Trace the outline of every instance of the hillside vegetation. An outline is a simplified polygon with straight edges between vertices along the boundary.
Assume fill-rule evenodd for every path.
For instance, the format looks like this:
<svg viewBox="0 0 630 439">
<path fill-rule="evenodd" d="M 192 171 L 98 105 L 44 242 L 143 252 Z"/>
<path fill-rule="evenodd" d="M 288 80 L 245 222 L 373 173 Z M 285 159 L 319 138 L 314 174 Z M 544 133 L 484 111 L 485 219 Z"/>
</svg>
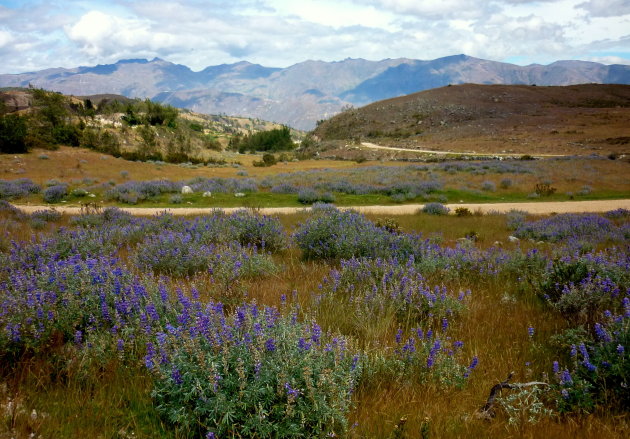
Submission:
<svg viewBox="0 0 630 439">
<path fill-rule="evenodd" d="M 0 92 L 0 125 L 1 151 L 8 153 L 22 153 L 34 148 L 55 149 L 62 145 L 85 147 L 103 153 L 131 160 L 148 160 L 180 163 L 189 162 L 200 163 L 216 160 L 209 151 L 222 151 L 234 137 L 239 145 L 246 145 L 249 150 L 276 150 L 292 148 L 291 132 L 285 127 L 267 122 L 242 118 L 203 115 L 147 100 L 131 99 L 116 95 L 103 95 L 72 97 L 39 89 L 11 89 Z M 261 145 L 248 142 L 268 129 L 267 137 L 281 136 L 284 143 L 280 145 Z"/>
<path fill-rule="evenodd" d="M 380 144 L 441 151 L 479 152 L 527 154 L 552 153 L 570 154 L 611 153 L 626 153 L 630 151 L 630 86 L 590 84 L 561 87 L 550 87 L 515 85 L 487 85 L 465 84 L 434 89 L 374 103 L 358 109 L 349 109 L 327 121 L 320 121 L 314 132 L 315 137 L 323 141 L 324 147 L 333 149 L 335 154 L 344 156 L 343 152 L 334 148 L 341 146 L 342 150 L 349 143 L 371 142 Z"/>
</svg>

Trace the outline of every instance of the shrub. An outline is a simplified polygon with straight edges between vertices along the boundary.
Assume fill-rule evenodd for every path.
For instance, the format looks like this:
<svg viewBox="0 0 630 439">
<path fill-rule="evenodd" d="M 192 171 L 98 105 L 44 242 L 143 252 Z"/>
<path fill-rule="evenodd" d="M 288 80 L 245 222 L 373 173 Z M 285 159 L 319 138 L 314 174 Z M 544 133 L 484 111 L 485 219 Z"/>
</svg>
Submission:
<svg viewBox="0 0 630 439">
<path fill-rule="evenodd" d="M 610 315 L 594 325 L 592 333 L 582 330 L 582 336 L 578 341 L 573 340 L 572 331 L 564 332 L 563 339 L 570 343 L 569 354 L 569 366 L 562 368 L 557 360 L 553 363 L 554 384 L 552 388 L 558 410 L 562 413 L 573 412 L 591 412 L 599 403 L 623 412 L 630 402 L 630 397 L 627 388 L 630 377 L 630 365 L 627 348 L 630 344 L 630 299 L 626 298 L 622 315 L 615 316 Z"/>
<path fill-rule="evenodd" d="M 66 184 L 57 185 L 51 186 L 45 189 L 43 193 L 43 198 L 45 202 L 50 203 L 56 203 L 62 200 L 68 193 Z"/>
<path fill-rule="evenodd" d="M 187 276 L 202 272 L 208 272 L 222 282 L 232 281 L 244 276 L 253 276 L 272 273 L 276 270 L 273 261 L 265 254 L 257 252 L 256 248 L 247 249 L 234 242 L 227 246 L 217 246 L 213 244 L 204 244 L 195 239 L 191 234 L 167 231 L 150 237 L 138 246 L 135 260 L 139 267 L 151 270 L 155 273 L 161 273 L 176 276 Z"/>
<path fill-rule="evenodd" d="M 512 209 L 506 213 L 506 224 L 508 230 L 516 230 L 523 226 L 524 226 L 528 214 L 527 212 L 515 209 Z"/>
<path fill-rule="evenodd" d="M 503 189 L 507 189 L 511 187 L 513 183 L 511 179 L 509 178 L 503 178 L 500 183 L 500 187 Z"/>
<path fill-rule="evenodd" d="M 540 240 L 554 242 L 565 241 L 570 239 L 594 242 L 598 242 L 612 238 L 618 238 L 618 231 L 614 224 L 608 219 L 595 214 L 561 214 L 529 223 L 524 223 L 518 227 L 514 235 L 520 238 L 530 238 L 536 240 Z"/>
<path fill-rule="evenodd" d="M 0 153 L 24 153 L 28 152 L 27 143 L 26 145 L 27 129 L 26 118 L 15 114 L 0 115 Z"/>
<path fill-rule="evenodd" d="M 286 183 L 281 183 L 270 188 L 272 193 L 283 194 L 296 194 L 300 191 L 299 187 L 292 185 L 294 184 Z"/>
<path fill-rule="evenodd" d="M 84 197 L 88 195 L 88 191 L 82 188 L 76 188 L 71 191 L 71 195 L 77 197 Z"/>
<path fill-rule="evenodd" d="M 324 334 L 315 322 L 300 323 L 292 316 L 281 316 L 275 308 L 262 309 L 254 305 L 243 305 L 230 315 L 226 313 L 221 304 L 209 304 L 206 308 L 194 303 L 180 327 L 157 334 L 154 341 L 148 345 L 145 363 L 155 377 L 154 397 L 158 410 L 169 422 L 194 432 L 198 436 L 221 437 L 236 436 L 285 438 L 334 436 L 343 435 L 348 429 L 347 414 L 351 406 L 351 396 L 360 372 L 358 357 L 348 350 L 348 341 L 342 337 L 332 337 Z M 161 362 L 158 351 L 167 360 Z"/>
<path fill-rule="evenodd" d="M 61 213 L 54 209 L 47 209 L 41 210 L 36 211 L 31 214 L 31 219 L 35 219 L 40 220 L 47 222 L 53 222 L 57 221 L 61 219 L 62 215 Z"/>
<path fill-rule="evenodd" d="M 16 180 L 0 180 L 0 200 L 6 200 L 17 199 L 28 196 L 30 194 L 40 193 L 41 187 L 33 182 L 29 179 L 18 179 Z"/>
<path fill-rule="evenodd" d="M 170 197 L 169 202 L 172 204 L 181 204 L 183 203 L 183 199 L 181 195 L 179 194 L 175 194 Z"/>
<path fill-rule="evenodd" d="M 463 293 L 456 297 L 448 293 L 446 287 L 431 287 L 414 264 L 414 258 L 410 258 L 405 265 L 394 259 L 381 260 L 361 259 L 342 260 L 340 270 L 333 270 L 322 284 L 322 288 L 317 292 L 316 308 L 322 316 L 334 315 L 335 309 L 340 310 L 348 317 L 337 321 L 335 326 L 345 334 L 350 335 L 381 339 L 381 335 L 389 333 L 399 327 L 408 330 L 417 325 L 438 327 L 442 325 L 447 326 L 449 318 L 453 317 L 465 308 L 463 300 L 467 295 Z"/>
<path fill-rule="evenodd" d="M 535 185 L 535 193 L 540 196 L 549 196 L 553 195 L 556 191 L 556 188 L 552 187 L 550 183 L 546 182 L 542 182 Z"/>
<path fill-rule="evenodd" d="M 303 189 L 300 189 L 298 193 L 298 201 L 303 204 L 311 204 L 315 202 L 319 201 L 319 196 L 313 189 L 307 188 Z"/>
<path fill-rule="evenodd" d="M 450 209 L 442 204 L 437 202 L 426 203 L 425 206 L 420 210 L 424 213 L 432 215 L 446 215 L 449 213 Z"/>
<path fill-rule="evenodd" d="M 463 217 L 472 216 L 472 213 L 468 208 L 464 207 L 459 207 L 455 209 L 455 215 L 458 217 Z"/>
<path fill-rule="evenodd" d="M 482 190 L 492 192 L 496 191 L 496 186 L 494 182 L 490 181 L 484 181 L 482 184 Z"/>
</svg>

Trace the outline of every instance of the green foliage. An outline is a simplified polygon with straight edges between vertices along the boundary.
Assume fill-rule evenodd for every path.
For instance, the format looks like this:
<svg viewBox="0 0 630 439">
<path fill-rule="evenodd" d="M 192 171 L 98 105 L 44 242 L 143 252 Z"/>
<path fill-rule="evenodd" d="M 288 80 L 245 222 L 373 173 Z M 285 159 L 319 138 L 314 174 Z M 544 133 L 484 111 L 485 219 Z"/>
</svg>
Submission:
<svg viewBox="0 0 630 439">
<path fill-rule="evenodd" d="M 146 120 L 151 126 L 162 125 L 167 126 L 171 128 L 175 128 L 177 119 L 179 113 L 177 109 L 169 105 L 165 105 L 146 99 L 144 103 L 146 107 Z"/>
<path fill-rule="evenodd" d="M 455 215 L 458 217 L 465 217 L 472 216 L 472 213 L 468 208 L 464 207 L 459 207 L 455 209 Z"/>
<path fill-rule="evenodd" d="M 28 151 L 26 143 L 27 127 L 26 120 L 24 117 L 14 114 L 10 114 L 0 117 L 0 152 L 5 153 L 24 153 Z"/>
<path fill-rule="evenodd" d="M 243 153 L 247 151 L 255 152 L 258 151 L 269 151 L 274 152 L 279 151 L 292 150 L 294 147 L 289 128 L 284 125 L 282 128 L 264 131 L 246 136 L 242 138 L 236 136 L 230 143 L 230 148 L 237 149 Z"/>
<path fill-rule="evenodd" d="M 153 394 L 159 412 L 170 422 L 200 436 L 212 431 L 217 437 L 306 438 L 343 435 L 348 429 L 347 414 L 351 405 L 351 395 L 360 371 L 357 361 L 347 349 L 347 342 L 344 338 L 325 336 L 315 322 L 301 323 L 296 321 L 295 316 L 280 316 L 273 308 L 259 309 L 254 305 L 244 305 L 229 315 L 211 304 L 205 312 L 199 314 L 198 328 L 204 331 L 194 336 L 169 333 L 156 343 L 162 352 L 166 352 L 170 361 L 153 366 L 156 382 Z"/>
</svg>

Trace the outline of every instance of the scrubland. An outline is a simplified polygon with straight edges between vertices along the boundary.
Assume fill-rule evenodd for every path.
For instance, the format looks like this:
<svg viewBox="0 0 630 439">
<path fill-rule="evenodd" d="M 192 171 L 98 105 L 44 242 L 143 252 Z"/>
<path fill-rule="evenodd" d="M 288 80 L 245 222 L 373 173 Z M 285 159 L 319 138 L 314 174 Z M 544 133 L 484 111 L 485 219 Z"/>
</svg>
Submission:
<svg viewBox="0 0 630 439">
<path fill-rule="evenodd" d="M 628 251 L 630 212 L 621 209 L 601 214 L 528 215 L 524 212 L 482 215 L 461 211 L 456 215 L 367 216 L 319 204 L 310 212 L 268 218 L 250 210 L 184 218 L 169 216 L 133 217 L 115 208 L 87 208 L 72 218 L 49 209 L 28 215 L 2 202 L 0 334 L 2 435 L 8 437 L 379 437 L 625 437 L 628 432 L 628 318 L 630 314 Z M 530 385 L 503 390 L 490 409 L 482 410 L 491 389 L 513 372 L 510 383 Z"/>
</svg>

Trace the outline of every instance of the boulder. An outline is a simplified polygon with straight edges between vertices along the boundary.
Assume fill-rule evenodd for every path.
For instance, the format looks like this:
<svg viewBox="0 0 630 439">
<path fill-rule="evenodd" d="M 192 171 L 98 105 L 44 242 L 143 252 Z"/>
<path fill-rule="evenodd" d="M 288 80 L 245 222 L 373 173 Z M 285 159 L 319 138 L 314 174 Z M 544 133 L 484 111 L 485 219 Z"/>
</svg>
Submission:
<svg viewBox="0 0 630 439">
<path fill-rule="evenodd" d="M 192 194 L 193 192 L 192 188 L 189 186 L 183 186 L 181 190 L 181 193 L 184 194 Z"/>
</svg>

